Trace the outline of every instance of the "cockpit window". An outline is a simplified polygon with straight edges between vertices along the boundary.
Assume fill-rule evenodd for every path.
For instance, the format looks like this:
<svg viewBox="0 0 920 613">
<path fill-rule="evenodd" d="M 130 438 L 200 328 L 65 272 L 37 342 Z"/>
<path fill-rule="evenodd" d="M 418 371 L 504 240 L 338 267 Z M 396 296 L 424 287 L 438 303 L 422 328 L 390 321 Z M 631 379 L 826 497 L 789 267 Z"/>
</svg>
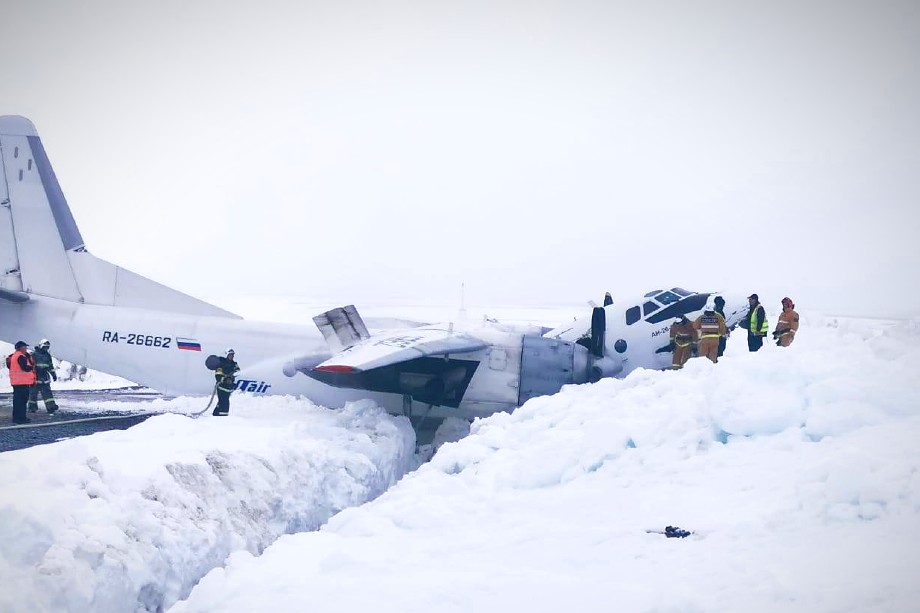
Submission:
<svg viewBox="0 0 920 613">
<path fill-rule="evenodd" d="M 663 304 L 667 305 L 680 300 L 681 298 L 679 295 L 670 291 L 665 291 L 656 296 L 656 300 Z"/>
<path fill-rule="evenodd" d="M 643 316 L 647 316 L 651 313 L 661 308 L 653 302 L 649 301 L 643 304 Z"/>
<path fill-rule="evenodd" d="M 628 309 L 625 314 L 626 320 L 626 325 L 631 325 L 636 322 L 640 319 L 640 306 L 635 306 Z"/>
<path fill-rule="evenodd" d="M 688 291 L 683 289 L 683 288 L 676 287 L 671 289 L 672 292 L 684 297 L 688 296 L 692 293 Z"/>
<path fill-rule="evenodd" d="M 654 290 L 650 292 L 649 292 L 644 295 L 644 297 L 649 298 L 650 298 L 661 292 L 663 290 Z"/>
</svg>

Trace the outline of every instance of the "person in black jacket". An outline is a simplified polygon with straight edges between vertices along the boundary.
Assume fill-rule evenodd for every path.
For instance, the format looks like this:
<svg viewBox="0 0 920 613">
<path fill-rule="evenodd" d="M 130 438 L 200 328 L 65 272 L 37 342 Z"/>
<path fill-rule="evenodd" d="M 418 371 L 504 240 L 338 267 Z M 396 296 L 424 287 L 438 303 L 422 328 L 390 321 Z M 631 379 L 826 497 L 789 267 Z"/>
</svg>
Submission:
<svg viewBox="0 0 920 613">
<path fill-rule="evenodd" d="M 227 350 L 225 357 L 221 357 L 219 366 L 215 369 L 216 387 L 216 392 L 218 399 L 217 405 L 211 415 L 218 416 L 225 416 L 229 415 L 229 399 L 230 395 L 236 386 L 235 375 L 240 369 L 238 365 L 234 360 L 235 353 L 232 348 Z"/>
<path fill-rule="evenodd" d="M 725 302 L 724 298 L 720 296 L 716 296 L 713 301 L 714 303 L 714 312 L 718 313 L 725 321 L 725 314 L 724 310 Z M 719 338 L 718 346 L 717 357 L 722 357 L 726 347 L 727 339 L 730 332 L 727 333 Z"/>
<path fill-rule="evenodd" d="M 29 412 L 38 412 L 38 397 L 41 393 L 48 415 L 58 410 L 50 385 L 51 380 L 57 381 L 56 372 L 50 352 L 50 341 L 43 338 L 33 352 L 33 358 L 35 362 L 35 369 L 36 381 L 30 391 L 28 405 Z"/>
<path fill-rule="evenodd" d="M 746 318 L 740 322 L 740 326 L 748 330 L 748 341 L 749 351 L 756 352 L 762 347 L 764 338 L 767 334 L 768 330 L 768 324 L 765 313 L 764 307 L 760 304 L 758 295 L 755 293 L 748 297 L 750 308 Z"/>
</svg>

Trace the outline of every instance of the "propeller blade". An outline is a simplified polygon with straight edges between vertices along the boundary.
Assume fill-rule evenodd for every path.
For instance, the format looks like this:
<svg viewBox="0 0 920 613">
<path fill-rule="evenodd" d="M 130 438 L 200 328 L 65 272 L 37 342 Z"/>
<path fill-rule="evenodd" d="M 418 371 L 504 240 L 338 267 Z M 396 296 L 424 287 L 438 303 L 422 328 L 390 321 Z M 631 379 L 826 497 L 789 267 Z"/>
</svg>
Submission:
<svg viewBox="0 0 920 613">
<path fill-rule="evenodd" d="M 604 308 L 600 307 L 595 307 L 592 312 L 591 335 L 591 345 L 589 349 L 594 356 L 599 357 L 604 357 L 604 349 L 606 326 L 606 313 Z"/>
</svg>

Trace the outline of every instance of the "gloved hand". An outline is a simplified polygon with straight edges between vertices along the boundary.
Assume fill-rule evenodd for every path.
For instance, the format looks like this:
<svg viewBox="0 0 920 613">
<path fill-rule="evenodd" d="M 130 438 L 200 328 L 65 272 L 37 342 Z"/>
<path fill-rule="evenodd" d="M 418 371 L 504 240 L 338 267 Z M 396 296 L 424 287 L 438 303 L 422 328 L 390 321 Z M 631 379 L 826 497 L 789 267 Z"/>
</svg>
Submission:
<svg viewBox="0 0 920 613">
<path fill-rule="evenodd" d="M 55 371 L 54 370 L 50 371 L 50 373 L 52 378 L 56 383 L 57 379 L 57 376 Z"/>
</svg>

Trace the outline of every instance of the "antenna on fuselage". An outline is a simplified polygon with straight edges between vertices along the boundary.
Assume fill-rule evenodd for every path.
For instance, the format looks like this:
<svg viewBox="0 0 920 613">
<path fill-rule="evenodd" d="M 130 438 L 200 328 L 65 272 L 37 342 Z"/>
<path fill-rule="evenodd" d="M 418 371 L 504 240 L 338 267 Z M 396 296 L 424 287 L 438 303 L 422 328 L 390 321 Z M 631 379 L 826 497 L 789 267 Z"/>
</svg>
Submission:
<svg viewBox="0 0 920 613">
<path fill-rule="evenodd" d="M 465 298 L 465 283 L 461 281 L 460 290 L 460 307 L 458 313 L 458 319 L 462 320 L 466 319 Z"/>
</svg>

